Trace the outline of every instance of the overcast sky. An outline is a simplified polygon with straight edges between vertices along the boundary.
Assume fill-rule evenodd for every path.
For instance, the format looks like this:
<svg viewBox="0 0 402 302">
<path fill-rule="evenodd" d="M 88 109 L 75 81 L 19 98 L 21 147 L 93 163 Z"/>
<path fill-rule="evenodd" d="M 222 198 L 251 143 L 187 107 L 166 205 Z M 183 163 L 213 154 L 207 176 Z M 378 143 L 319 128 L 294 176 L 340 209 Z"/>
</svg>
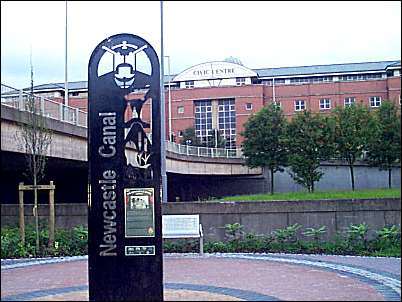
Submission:
<svg viewBox="0 0 402 302">
<path fill-rule="evenodd" d="M 164 54 L 171 57 L 171 73 L 176 74 L 191 66 L 208 61 L 219 61 L 231 56 L 239 58 L 247 68 L 261 68 L 389 60 L 401 60 L 401 1 L 387 2 L 256 2 L 244 1 L 202 2 L 164 1 Z M 30 83 L 29 54 L 32 46 L 35 85 L 64 81 L 65 27 L 65 1 L 1 1 L 1 82 L 17 88 L 28 87 Z M 68 1 L 68 81 L 87 80 L 87 68 L 90 55 L 97 44 L 110 35 L 124 32 L 139 35 L 150 43 L 160 55 L 160 1 L 134 1 L 121 2 L 113 1 Z"/>
</svg>

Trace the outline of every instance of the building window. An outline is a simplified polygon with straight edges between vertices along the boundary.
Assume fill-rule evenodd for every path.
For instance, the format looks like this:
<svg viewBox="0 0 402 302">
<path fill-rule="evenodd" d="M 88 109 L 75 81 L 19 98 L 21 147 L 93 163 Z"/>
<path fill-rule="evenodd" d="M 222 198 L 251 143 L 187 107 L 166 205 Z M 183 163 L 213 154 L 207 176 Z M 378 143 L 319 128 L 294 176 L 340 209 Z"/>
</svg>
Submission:
<svg viewBox="0 0 402 302">
<path fill-rule="evenodd" d="M 245 80 L 246 82 L 246 78 L 242 77 L 240 78 L 236 78 L 236 85 L 239 86 L 244 85 L 246 84 Z"/>
<path fill-rule="evenodd" d="M 194 88 L 194 81 L 185 81 L 185 88 Z"/>
<path fill-rule="evenodd" d="M 253 108 L 253 104 L 251 103 L 246 103 L 246 110 L 252 110 Z"/>
<path fill-rule="evenodd" d="M 277 85 L 281 85 L 285 84 L 285 79 L 276 79 L 272 80 L 262 80 L 262 84 L 270 86 L 274 85 L 273 84 L 273 82 L 275 86 Z"/>
<path fill-rule="evenodd" d="M 312 80 L 313 83 L 330 82 L 334 81 L 332 76 L 323 76 L 321 77 L 313 77 Z"/>
<path fill-rule="evenodd" d="M 225 138 L 226 142 L 226 148 L 236 148 L 236 122 L 235 99 L 226 99 L 224 100 L 218 100 L 218 129 L 223 137 Z"/>
<path fill-rule="evenodd" d="M 305 101 L 303 100 L 296 100 L 295 103 L 295 111 L 301 111 L 305 109 Z"/>
<path fill-rule="evenodd" d="M 290 83 L 295 84 L 305 84 L 310 82 L 310 79 L 308 78 L 291 78 L 290 81 Z"/>
<path fill-rule="evenodd" d="M 331 107 L 331 100 L 329 99 L 320 99 L 319 104 L 320 104 L 320 108 L 321 110 L 330 109 Z"/>
<path fill-rule="evenodd" d="M 208 137 L 212 137 L 212 104 L 211 100 L 204 100 L 200 101 L 195 101 L 195 124 L 196 136 L 200 137 L 201 142 L 205 143 L 208 141 Z"/>
<path fill-rule="evenodd" d="M 178 137 L 183 137 L 183 131 L 179 130 L 181 131 L 178 131 Z"/>
<path fill-rule="evenodd" d="M 355 103 L 355 97 L 348 97 L 344 99 L 344 106 L 346 106 L 344 107 L 349 106 Z"/>
<path fill-rule="evenodd" d="M 371 97 L 370 98 L 370 106 L 373 107 L 380 107 L 381 103 L 381 97 L 375 96 Z"/>
<path fill-rule="evenodd" d="M 356 81 L 369 80 L 373 80 L 382 78 L 382 73 L 372 73 L 370 74 L 360 74 L 346 75 L 340 76 L 340 80 L 343 81 Z"/>
<path fill-rule="evenodd" d="M 281 85 L 285 84 L 285 79 L 276 79 L 273 81 L 274 85 Z"/>
<path fill-rule="evenodd" d="M 183 114 L 184 112 L 184 106 L 179 106 L 177 109 L 178 114 Z"/>
</svg>

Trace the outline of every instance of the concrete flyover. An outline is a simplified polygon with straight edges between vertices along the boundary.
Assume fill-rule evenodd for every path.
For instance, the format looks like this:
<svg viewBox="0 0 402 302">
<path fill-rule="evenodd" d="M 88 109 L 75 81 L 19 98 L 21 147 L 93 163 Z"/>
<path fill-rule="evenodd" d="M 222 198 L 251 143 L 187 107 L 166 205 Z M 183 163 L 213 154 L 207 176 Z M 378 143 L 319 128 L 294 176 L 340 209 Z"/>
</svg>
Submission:
<svg viewBox="0 0 402 302">
<path fill-rule="evenodd" d="M 261 168 L 251 169 L 246 166 L 244 159 L 237 156 L 229 157 L 203 156 L 180 154 L 173 152 L 174 148 L 170 148 L 167 152 L 166 166 L 167 172 L 180 174 L 209 175 L 262 175 Z M 53 131 L 51 144 L 47 154 L 49 157 L 60 158 L 78 161 L 87 161 L 87 128 L 82 126 L 72 124 L 54 119 L 48 118 L 47 123 L 48 127 Z M 1 106 L 1 150 L 10 152 L 23 153 L 22 144 L 16 139 L 16 135 L 20 130 L 20 123 L 24 123 L 27 113 L 8 106 Z M 180 148 L 175 149 L 180 150 Z"/>
</svg>

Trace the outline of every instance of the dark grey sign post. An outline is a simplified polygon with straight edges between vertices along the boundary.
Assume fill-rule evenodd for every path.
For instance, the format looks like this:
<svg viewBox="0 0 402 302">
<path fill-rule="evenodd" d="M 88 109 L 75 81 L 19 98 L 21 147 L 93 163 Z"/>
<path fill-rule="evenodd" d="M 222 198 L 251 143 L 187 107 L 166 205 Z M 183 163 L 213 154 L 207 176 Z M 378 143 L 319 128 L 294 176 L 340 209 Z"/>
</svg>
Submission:
<svg viewBox="0 0 402 302">
<path fill-rule="evenodd" d="M 162 267 L 162 230 L 160 185 L 161 181 L 160 92 L 160 74 L 158 57 L 152 46 L 140 37 L 130 34 L 117 34 L 102 41 L 94 50 L 89 61 L 88 90 L 89 115 L 88 122 L 88 154 L 91 191 L 88 212 L 89 246 L 89 300 L 94 301 L 130 301 L 163 300 Z M 151 112 L 148 120 L 141 114 L 144 108 Z M 128 95 L 132 92 L 136 92 L 137 98 Z"/>
</svg>

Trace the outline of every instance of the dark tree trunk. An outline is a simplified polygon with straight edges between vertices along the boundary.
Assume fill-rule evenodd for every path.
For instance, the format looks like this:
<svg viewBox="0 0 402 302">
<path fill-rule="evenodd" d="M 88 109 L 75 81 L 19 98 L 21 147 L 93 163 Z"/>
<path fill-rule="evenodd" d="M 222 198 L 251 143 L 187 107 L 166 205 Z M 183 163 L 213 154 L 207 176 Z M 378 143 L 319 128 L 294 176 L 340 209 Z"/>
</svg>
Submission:
<svg viewBox="0 0 402 302">
<path fill-rule="evenodd" d="M 274 170 L 272 169 L 270 169 L 271 175 L 271 192 L 270 192 L 272 196 L 274 193 Z"/>
<path fill-rule="evenodd" d="M 391 180 L 392 167 L 391 166 L 388 170 L 388 180 L 389 188 L 391 188 L 392 187 Z"/>
<path fill-rule="evenodd" d="M 354 172 L 353 165 L 350 165 L 350 171 L 351 179 L 352 189 L 354 192 L 355 188 L 354 177 Z"/>
</svg>

